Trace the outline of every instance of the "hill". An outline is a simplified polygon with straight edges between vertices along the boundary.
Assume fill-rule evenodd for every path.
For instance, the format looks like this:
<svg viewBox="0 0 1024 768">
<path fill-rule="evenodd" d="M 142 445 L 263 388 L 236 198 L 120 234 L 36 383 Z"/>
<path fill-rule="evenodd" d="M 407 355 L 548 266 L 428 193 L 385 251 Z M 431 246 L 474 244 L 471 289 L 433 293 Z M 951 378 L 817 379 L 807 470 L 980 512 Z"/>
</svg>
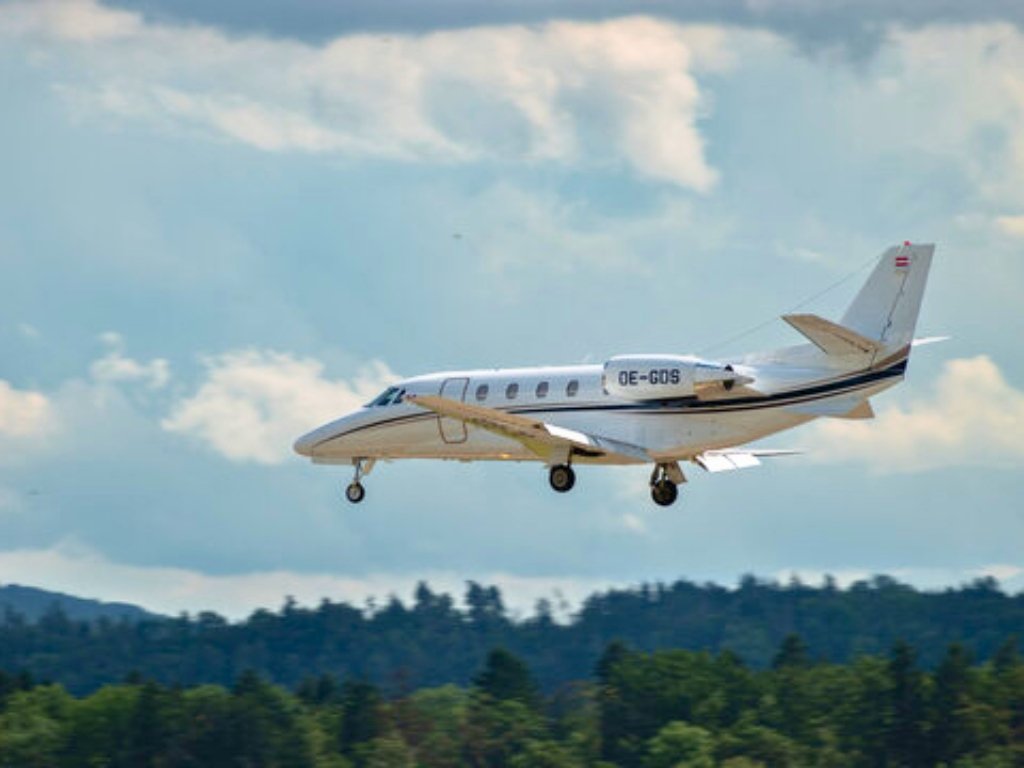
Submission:
<svg viewBox="0 0 1024 768">
<path fill-rule="evenodd" d="M 0 616 L 15 614 L 28 622 L 35 622 L 57 607 L 68 619 L 80 621 L 94 621 L 102 617 L 115 620 L 124 619 L 135 621 L 158 618 L 158 616 L 134 605 L 116 602 L 104 602 L 17 584 L 0 585 Z"/>
</svg>

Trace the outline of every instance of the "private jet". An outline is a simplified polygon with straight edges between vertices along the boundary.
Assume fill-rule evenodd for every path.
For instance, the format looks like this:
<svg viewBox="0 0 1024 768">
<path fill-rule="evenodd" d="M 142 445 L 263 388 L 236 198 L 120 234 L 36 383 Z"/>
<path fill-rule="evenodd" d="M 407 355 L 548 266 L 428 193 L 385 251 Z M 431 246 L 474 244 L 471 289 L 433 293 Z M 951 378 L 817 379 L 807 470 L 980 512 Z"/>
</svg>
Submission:
<svg viewBox="0 0 1024 768">
<path fill-rule="evenodd" d="M 904 380 L 935 245 L 906 243 L 887 249 L 838 323 L 813 314 L 785 314 L 781 318 L 807 339 L 805 344 L 720 360 L 682 354 L 631 354 L 614 356 L 602 364 L 454 371 L 422 375 L 396 382 L 364 406 L 298 438 L 293 450 L 317 463 L 353 465 L 355 475 L 344 491 L 349 502 L 358 503 L 366 497 L 362 481 L 378 460 L 418 459 L 537 461 L 547 466 L 550 486 L 561 494 L 574 488 L 576 464 L 651 464 L 650 491 L 654 502 L 665 507 L 676 502 L 679 485 L 687 481 L 680 464 L 687 461 L 711 473 L 756 466 L 762 458 L 795 452 L 744 447 L 749 443 L 819 418 L 872 419 L 870 398 Z"/>
</svg>

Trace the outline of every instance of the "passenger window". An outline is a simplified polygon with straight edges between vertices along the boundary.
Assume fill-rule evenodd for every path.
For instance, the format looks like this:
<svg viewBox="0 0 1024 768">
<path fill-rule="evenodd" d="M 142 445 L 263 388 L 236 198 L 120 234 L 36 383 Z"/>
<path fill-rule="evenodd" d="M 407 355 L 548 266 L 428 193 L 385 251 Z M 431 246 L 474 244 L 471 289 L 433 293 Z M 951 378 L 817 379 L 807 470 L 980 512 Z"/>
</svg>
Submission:
<svg viewBox="0 0 1024 768">
<path fill-rule="evenodd" d="M 489 386 L 486 384 L 481 384 L 476 388 L 475 396 L 477 401 L 482 402 L 486 400 L 489 390 Z"/>
<path fill-rule="evenodd" d="M 518 394 L 519 387 L 518 383 L 512 383 L 507 386 L 506 391 L 506 398 L 510 400 L 515 399 Z"/>
<path fill-rule="evenodd" d="M 579 381 L 574 379 L 574 380 L 569 381 L 566 387 L 566 397 L 574 397 L 578 394 L 579 386 Z"/>
<path fill-rule="evenodd" d="M 546 381 L 542 381 L 537 385 L 535 393 L 537 398 L 540 399 L 544 398 L 547 396 L 549 389 L 549 383 Z"/>
</svg>

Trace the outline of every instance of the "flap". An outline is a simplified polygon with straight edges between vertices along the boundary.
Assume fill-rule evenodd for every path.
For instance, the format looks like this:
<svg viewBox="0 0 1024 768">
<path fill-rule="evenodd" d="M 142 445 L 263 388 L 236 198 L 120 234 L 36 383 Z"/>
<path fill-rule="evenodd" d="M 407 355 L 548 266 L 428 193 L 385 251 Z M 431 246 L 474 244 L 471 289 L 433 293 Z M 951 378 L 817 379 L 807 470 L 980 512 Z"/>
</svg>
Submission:
<svg viewBox="0 0 1024 768">
<path fill-rule="evenodd" d="M 759 458 L 793 455 L 800 453 L 799 451 L 783 449 L 725 449 L 707 451 L 694 457 L 694 461 L 705 470 L 713 473 L 725 471 L 729 471 L 757 466 L 761 463 Z"/>
</svg>

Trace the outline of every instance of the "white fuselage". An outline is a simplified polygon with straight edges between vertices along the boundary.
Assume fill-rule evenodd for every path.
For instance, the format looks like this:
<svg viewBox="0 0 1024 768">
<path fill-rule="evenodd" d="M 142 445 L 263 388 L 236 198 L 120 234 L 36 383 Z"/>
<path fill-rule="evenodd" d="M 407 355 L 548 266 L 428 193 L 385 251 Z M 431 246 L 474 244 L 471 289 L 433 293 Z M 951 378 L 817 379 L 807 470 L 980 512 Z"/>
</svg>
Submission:
<svg viewBox="0 0 1024 768">
<path fill-rule="evenodd" d="M 638 401 L 614 396 L 605 391 L 602 365 L 587 365 L 441 372 L 395 382 L 393 393 L 434 395 L 502 411 L 644 447 L 655 461 L 689 460 L 704 451 L 740 445 L 802 424 L 816 417 L 799 407 L 834 400 L 870 397 L 902 380 L 905 358 L 884 369 L 851 371 L 770 363 L 758 365 L 737 363 L 735 367 L 749 377 L 751 385 L 707 396 Z M 420 458 L 466 460 L 540 460 L 522 442 L 433 412 L 403 399 L 399 402 L 372 403 L 302 436 L 295 445 L 297 451 L 318 463 L 348 463 L 355 459 Z M 611 464 L 633 463 L 627 456 L 576 454 L 572 461 Z"/>
</svg>

